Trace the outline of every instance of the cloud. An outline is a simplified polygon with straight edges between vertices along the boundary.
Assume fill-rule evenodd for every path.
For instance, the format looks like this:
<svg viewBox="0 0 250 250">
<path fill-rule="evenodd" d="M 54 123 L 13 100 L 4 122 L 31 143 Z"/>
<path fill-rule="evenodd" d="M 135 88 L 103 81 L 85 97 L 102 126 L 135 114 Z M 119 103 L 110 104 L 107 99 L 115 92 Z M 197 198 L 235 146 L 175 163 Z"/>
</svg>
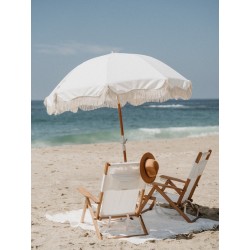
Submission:
<svg viewBox="0 0 250 250">
<path fill-rule="evenodd" d="M 109 46 L 102 45 L 90 44 L 81 43 L 73 41 L 57 44 L 39 44 L 35 45 L 36 50 L 38 53 L 51 55 L 55 55 L 55 54 L 59 55 L 68 56 L 75 55 L 80 53 L 84 53 L 99 54 L 109 53 L 113 51 L 118 52 L 122 50 L 121 48 Z"/>
</svg>

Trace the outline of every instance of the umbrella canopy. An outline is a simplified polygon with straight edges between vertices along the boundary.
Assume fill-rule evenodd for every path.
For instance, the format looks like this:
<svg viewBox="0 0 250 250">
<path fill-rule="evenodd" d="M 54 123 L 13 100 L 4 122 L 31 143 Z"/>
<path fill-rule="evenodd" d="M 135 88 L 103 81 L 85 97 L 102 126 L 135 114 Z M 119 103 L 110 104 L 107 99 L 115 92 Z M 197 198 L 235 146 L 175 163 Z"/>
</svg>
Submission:
<svg viewBox="0 0 250 250">
<path fill-rule="evenodd" d="M 140 105 L 146 102 L 162 102 L 171 99 L 190 99 L 192 92 L 192 86 L 191 82 L 167 65 L 156 59 L 148 56 L 136 54 L 113 53 L 91 59 L 81 64 L 75 68 L 65 77 L 45 100 L 48 114 L 59 114 L 68 111 L 77 112 L 77 109 L 90 110 L 102 107 L 108 107 L 117 108 L 117 97 L 119 97 L 121 106 L 123 106 L 127 103 L 134 105 Z"/>
<path fill-rule="evenodd" d="M 100 56 L 89 60 L 81 64 L 75 68 L 69 73 L 64 78 L 44 101 L 48 114 L 59 114 L 66 111 L 77 112 L 78 109 L 87 110 L 91 110 L 104 107 L 118 108 L 120 120 L 121 132 L 123 142 L 124 161 L 126 161 L 126 154 L 125 143 L 122 119 L 121 107 L 128 103 L 135 105 L 140 105 L 146 102 L 163 102 L 169 99 L 190 99 L 192 92 L 192 83 L 180 74 L 164 63 L 152 57 L 138 54 L 115 53 L 111 53 L 106 55 Z"/>
</svg>

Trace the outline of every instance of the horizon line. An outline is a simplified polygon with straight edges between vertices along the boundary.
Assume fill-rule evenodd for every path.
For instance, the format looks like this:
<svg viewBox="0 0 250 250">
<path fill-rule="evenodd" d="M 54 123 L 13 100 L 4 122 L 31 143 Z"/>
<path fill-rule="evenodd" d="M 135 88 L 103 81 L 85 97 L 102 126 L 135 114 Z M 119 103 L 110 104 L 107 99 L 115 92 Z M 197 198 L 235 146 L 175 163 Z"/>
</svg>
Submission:
<svg viewBox="0 0 250 250">
<path fill-rule="evenodd" d="M 181 101 L 196 100 L 219 100 L 219 97 L 208 97 L 204 98 L 201 97 L 197 98 L 191 98 L 187 100 L 180 99 L 174 100 L 176 99 L 170 99 L 163 102 L 165 102 L 173 100 L 177 101 L 181 100 Z M 31 99 L 31 101 L 44 101 L 44 99 Z"/>
</svg>

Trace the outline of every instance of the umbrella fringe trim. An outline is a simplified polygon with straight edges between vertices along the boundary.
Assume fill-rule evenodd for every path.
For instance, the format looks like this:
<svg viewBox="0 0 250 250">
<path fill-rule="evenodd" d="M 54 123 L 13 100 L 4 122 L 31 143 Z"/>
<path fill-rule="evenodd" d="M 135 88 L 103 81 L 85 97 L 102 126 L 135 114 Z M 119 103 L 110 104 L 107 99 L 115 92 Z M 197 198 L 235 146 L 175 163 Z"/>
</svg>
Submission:
<svg viewBox="0 0 250 250">
<path fill-rule="evenodd" d="M 93 97 L 85 96 L 79 97 L 69 101 L 65 101 L 61 99 L 58 95 L 54 94 L 54 100 L 53 105 L 49 105 L 45 99 L 44 103 L 47 108 L 48 114 L 53 114 L 57 115 L 62 113 L 68 111 L 75 113 L 80 109 L 86 111 L 92 110 L 105 107 L 110 108 L 117 108 L 117 96 L 119 96 L 121 106 L 123 106 L 127 103 L 136 106 L 140 105 L 146 102 L 164 102 L 170 99 L 182 99 L 186 100 L 190 98 L 192 94 L 192 85 L 188 84 L 187 88 L 183 89 L 183 87 L 172 87 L 171 84 L 165 84 L 159 89 L 136 89 L 122 94 L 116 93 L 107 87 L 100 96 Z"/>
</svg>

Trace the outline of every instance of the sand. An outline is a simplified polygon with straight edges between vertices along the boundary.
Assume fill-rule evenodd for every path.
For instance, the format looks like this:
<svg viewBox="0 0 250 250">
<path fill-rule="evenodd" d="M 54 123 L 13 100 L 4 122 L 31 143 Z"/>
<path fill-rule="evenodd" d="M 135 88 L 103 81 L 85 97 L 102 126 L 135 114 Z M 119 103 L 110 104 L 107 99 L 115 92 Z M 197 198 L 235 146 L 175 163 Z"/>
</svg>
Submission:
<svg viewBox="0 0 250 250">
<path fill-rule="evenodd" d="M 31 241 L 32 249 L 79 249 L 181 249 L 219 249 L 219 231 L 208 231 L 196 234 L 193 234 L 188 237 L 179 237 L 176 239 L 170 239 L 143 243 L 145 244 L 135 245 L 126 241 L 110 239 L 98 240 L 94 231 L 84 231 L 79 228 L 73 228 L 68 224 L 64 224 L 48 221 L 45 217 L 45 213 L 58 213 L 78 209 L 82 207 L 82 196 L 75 190 L 80 186 L 84 186 L 90 190 L 93 194 L 98 195 L 103 169 L 105 162 L 121 162 L 123 161 L 120 143 L 105 143 L 101 144 L 72 145 L 56 147 L 32 148 L 32 220 Z M 219 136 L 208 136 L 191 138 L 151 141 L 128 141 L 127 146 L 127 155 L 129 161 L 139 161 L 144 152 L 151 152 L 156 158 L 160 165 L 159 174 L 164 174 L 181 178 L 187 177 L 193 162 L 198 152 L 212 149 L 213 151 L 202 177 L 193 197 L 196 204 L 200 205 L 205 217 L 218 220 L 219 202 Z"/>
</svg>

